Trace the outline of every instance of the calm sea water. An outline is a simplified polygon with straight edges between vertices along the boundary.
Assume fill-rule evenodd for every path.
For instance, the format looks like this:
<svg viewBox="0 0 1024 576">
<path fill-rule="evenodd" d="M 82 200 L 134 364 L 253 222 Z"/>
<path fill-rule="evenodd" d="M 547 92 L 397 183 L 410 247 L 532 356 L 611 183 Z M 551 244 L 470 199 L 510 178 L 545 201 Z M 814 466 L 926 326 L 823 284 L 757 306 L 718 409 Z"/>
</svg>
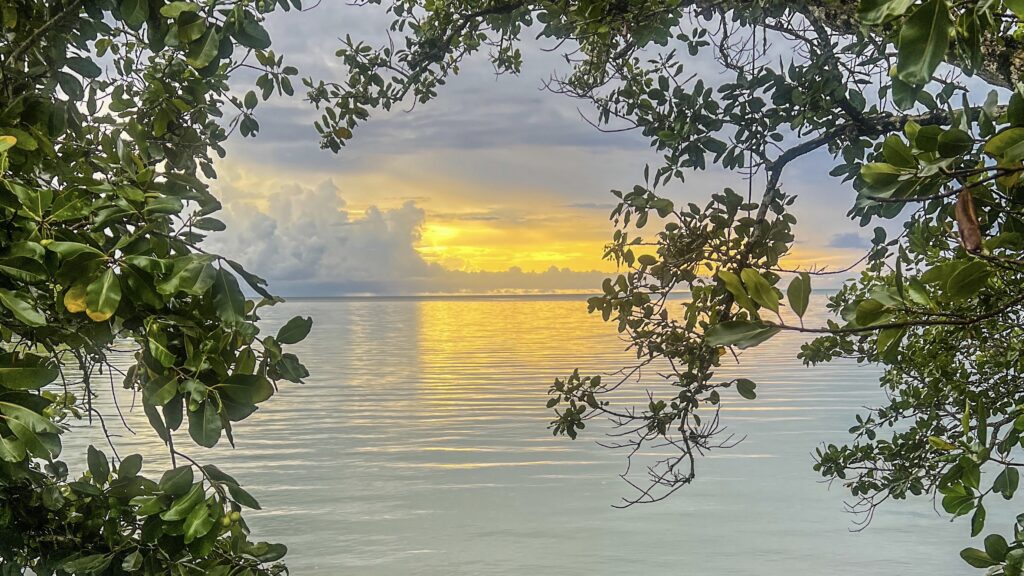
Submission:
<svg viewBox="0 0 1024 576">
<path fill-rule="evenodd" d="M 287 559 L 295 575 L 612 575 L 648 573 L 736 575 L 849 574 L 963 574 L 972 571 L 956 555 L 969 541 L 966 523 L 951 524 L 935 513 L 929 498 L 883 507 L 867 531 L 851 533 L 854 518 L 843 511 L 843 489 L 824 485 L 811 469 L 813 448 L 822 442 L 841 442 L 860 407 L 883 402 L 875 368 L 846 363 L 806 369 L 793 356 L 800 337 L 784 334 L 742 358 L 743 364 L 722 371 L 753 376 L 759 384 L 757 401 L 727 401 L 722 416 L 733 432 L 748 437 L 741 445 L 701 461 L 696 483 L 662 503 L 621 510 L 611 507 L 630 491 L 619 478 L 625 455 L 596 446 L 601 431 L 591 429 L 577 442 L 549 435 L 545 393 L 552 379 L 580 366 L 594 371 L 620 369 L 630 358 L 612 327 L 587 314 L 583 299 L 449 299 L 294 300 L 267 312 L 266 328 L 271 331 L 293 314 L 313 315 L 315 330 L 296 350 L 313 374 L 304 385 L 287 385 L 252 418 L 236 427 L 237 448 L 191 449 L 198 459 L 216 462 L 257 495 L 266 510 L 248 515 L 258 538 L 287 543 L 291 551 Z M 122 454 L 141 451 L 152 464 L 167 465 L 160 443 L 148 429 L 140 408 L 130 412 L 131 397 L 120 390 L 118 399 L 137 435 L 128 434 L 113 420 Z M 69 460 L 91 441 L 101 445 L 97 427 L 67 434 L 65 454 Z M 109 389 L 98 401 L 110 402 Z"/>
</svg>

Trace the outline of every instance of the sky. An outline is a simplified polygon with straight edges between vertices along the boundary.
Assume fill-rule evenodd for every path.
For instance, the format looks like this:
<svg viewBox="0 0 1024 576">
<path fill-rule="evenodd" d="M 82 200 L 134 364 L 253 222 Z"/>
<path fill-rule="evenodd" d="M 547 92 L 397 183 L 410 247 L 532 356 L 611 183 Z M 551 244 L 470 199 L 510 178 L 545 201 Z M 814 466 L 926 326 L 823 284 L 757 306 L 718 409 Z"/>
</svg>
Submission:
<svg viewBox="0 0 1024 576">
<path fill-rule="evenodd" d="M 356 130 L 354 139 L 338 155 L 320 149 L 312 123 L 318 116 L 299 88 L 293 98 L 275 96 L 257 109 L 261 130 L 257 138 L 232 137 L 212 188 L 222 201 L 228 230 L 210 239 L 215 250 L 237 259 L 268 280 L 277 294 L 303 296 L 386 294 L 594 291 L 615 266 L 600 257 L 614 230 L 607 216 L 615 204 L 611 189 L 629 189 L 641 180 L 645 163 L 659 160 L 640 133 L 601 133 L 580 116 L 592 112 L 582 103 L 541 90 L 543 80 L 562 67 L 558 54 L 542 50 L 544 43 L 525 42 L 523 74 L 496 77 L 484 54 L 468 61 L 432 102 L 376 115 Z M 782 184 L 800 197 L 796 206 L 798 240 L 787 264 L 843 267 L 862 255 L 868 235 L 843 216 L 855 197 L 853 190 L 820 170 L 829 157 L 818 154 L 791 165 Z M 390 21 L 378 6 L 357 7 L 338 0 L 324 0 L 317 8 L 303 13 L 275 13 L 268 21 L 275 51 L 300 70 L 300 76 L 341 80 L 345 77 L 333 54 L 345 34 L 379 44 Z M 694 174 L 672 195 L 673 201 L 703 203 L 725 186 L 746 186 L 736 175 L 712 171 Z M 710 84 L 718 83 L 721 72 L 705 58 L 686 63 Z M 233 86 L 242 92 L 250 87 L 240 80 Z"/>
</svg>

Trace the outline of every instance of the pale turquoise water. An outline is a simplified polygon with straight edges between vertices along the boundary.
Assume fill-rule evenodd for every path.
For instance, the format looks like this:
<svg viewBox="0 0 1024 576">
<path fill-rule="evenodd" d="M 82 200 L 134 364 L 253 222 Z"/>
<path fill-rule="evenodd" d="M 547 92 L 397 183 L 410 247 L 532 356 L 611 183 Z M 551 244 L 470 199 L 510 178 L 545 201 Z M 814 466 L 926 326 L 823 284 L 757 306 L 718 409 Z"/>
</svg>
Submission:
<svg viewBox="0 0 1024 576">
<path fill-rule="evenodd" d="M 808 370 L 793 357 L 799 339 L 786 334 L 746 357 L 740 369 L 758 380 L 759 400 L 727 402 L 724 422 L 748 440 L 701 463 L 697 483 L 663 503 L 620 510 L 611 507 L 629 488 L 616 476 L 623 468 L 623 455 L 596 446 L 597 430 L 575 442 L 549 435 L 545 393 L 552 379 L 578 366 L 609 371 L 630 360 L 611 327 L 588 315 L 581 299 L 367 299 L 363 300 L 295 300 L 269 312 L 268 330 L 294 314 L 312 314 L 316 323 L 311 338 L 296 348 L 313 375 L 304 386 L 288 385 L 252 418 L 236 427 L 237 449 L 191 450 L 201 459 L 215 461 L 249 487 L 266 509 L 249 516 L 259 538 L 281 541 L 291 547 L 288 561 L 295 575 L 617 575 L 638 573 L 740 575 L 968 574 L 956 553 L 968 543 L 968 527 L 937 516 L 927 498 L 885 507 L 865 532 L 851 533 L 853 517 L 843 512 L 843 490 L 822 484 L 812 469 L 811 452 L 820 441 L 842 441 L 859 407 L 882 402 L 874 368 L 846 363 Z M 161 464 L 161 445 L 149 433 L 120 438 L 123 453 L 139 450 Z M 65 442 L 68 459 L 90 439 L 100 441 L 96 431 L 76 430 Z M 144 417 L 138 409 L 127 418 L 137 430 L 145 430 Z M 132 400 L 121 394 L 122 407 Z"/>
</svg>

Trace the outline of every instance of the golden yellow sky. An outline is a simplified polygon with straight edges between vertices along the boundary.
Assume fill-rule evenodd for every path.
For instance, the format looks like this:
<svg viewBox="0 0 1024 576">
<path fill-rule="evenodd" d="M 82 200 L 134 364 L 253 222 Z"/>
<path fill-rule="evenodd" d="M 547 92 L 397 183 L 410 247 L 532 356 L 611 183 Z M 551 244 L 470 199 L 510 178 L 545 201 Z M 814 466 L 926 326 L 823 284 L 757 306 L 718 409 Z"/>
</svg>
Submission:
<svg viewBox="0 0 1024 576">
<path fill-rule="evenodd" d="M 284 212 L 305 211 L 303 218 L 325 218 L 333 211 L 336 222 L 311 233 L 308 239 L 301 223 L 299 237 L 293 242 L 295 253 L 320 251 L 325 255 L 308 267 L 323 269 L 327 278 L 378 280 L 381 275 L 404 279 L 417 263 L 390 255 L 388 250 L 359 262 L 361 253 L 375 251 L 364 243 L 354 246 L 344 231 L 388 214 L 405 214 L 406 221 L 382 224 L 395 227 L 369 239 L 386 243 L 400 236 L 412 258 L 453 272 L 500 273 L 514 268 L 534 274 L 554 268 L 583 272 L 615 273 L 615 264 L 601 258 L 614 230 L 608 216 L 614 199 L 606 190 L 573 194 L 553 186 L 547 188 L 509 177 L 484 179 L 473 173 L 460 174 L 429 153 L 405 156 L 393 155 L 385 163 L 373 162 L 343 169 L 283 170 L 278 166 L 228 160 L 218 165 L 221 175 L 217 190 L 226 204 L 251 206 L 270 219 L 295 221 L 296 216 L 282 213 L 278 194 L 293 187 L 308 189 L 329 181 L 333 196 L 312 198 L 299 208 L 292 206 Z M 782 266 L 793 269 L 821 268 L 842 269 L 864 253 L 857 247 L 838 247 L 827 242 L 833 231 L 805 224 L 814 234 L 797 244 Z M 547 280 L 537 290 L 560 289 L 556 280 Z M 297 278 L 296 274 L 281 272 L 281 278 Z M 333 225 L 339 234 L 323 233 Z M 653 222 L 646 230 L 653 235 L 656 226 Z M 410 225 L 408 208 L 416 215 Z"/>
</svg>

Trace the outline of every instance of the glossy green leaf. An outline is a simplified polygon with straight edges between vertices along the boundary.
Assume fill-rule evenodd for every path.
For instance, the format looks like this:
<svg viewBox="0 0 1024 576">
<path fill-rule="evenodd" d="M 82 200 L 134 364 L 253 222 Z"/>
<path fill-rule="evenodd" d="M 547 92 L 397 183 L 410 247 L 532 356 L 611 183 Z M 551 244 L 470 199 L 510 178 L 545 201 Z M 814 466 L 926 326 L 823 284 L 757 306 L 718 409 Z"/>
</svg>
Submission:
<svg viewBox="0 0 1024 576">
<path fill-rule="evenodd" d="M 183 13 L 186 12 L 195 12 L 199 10 L 200 6 L 194 2 L 177 0 L 170 2 L 160 8 L 160 14 L 166 18 L 175 19 Z"/>
<path fill-rule="evenodd" d="M 27 453 L 24 443 L 18 438 L 13 436 L 0 436 L 0 460 L 11 462 L 20 462 L 26 457 Z"/>
<path fill-rule="evenodd" d="M 304 318 L 297 316 L 290 320 L 279 330 L 275 339 L 278 343 L 287 345 L 291 344 L 295 344 L 305 339 L 311 330 L 313 321 L 311 317 Z"/>
<path fill-rule="evenodd" d="M 963 130 L 953 128 L 944 132 L 938 137 L 937 150 L 942 157 L 951 158 L 970 152 L 974 149 L 975 142 L 972 136 Z"/>
<path fill-rule="evenodd" d="M 219 51 L 220 36 L 213 28 L 209 28 L 200 38 L 192 43 L 187 56 L 187 62 L 195 68 L 204 68 L 214 61 Z"/>
<path fill-rule="evenodd" d="M 754 347 L 769 339 L 780 331 L 780 328 L 752 322 L 731 320 L 719 323 L 708 328 L 705 334 L 706 341 L 709 346 L 736 346 L 741 349 Z"/>
<path fill-rule="evenodd" d="M 0 289 L 0 303 L 12 313 L 17 320 L 29 326 L 45 326 L 47 323 L 45 316 L 30 302 L 20 294 L 6 289 Z"/>
<path fill-rule="evenodd" d="M 876 25 L 884 23 L 897 17 L 901 16 L 914 4 L 914 0 L 861 0 L 859 5 L 858 16 L 862 23 L 869 25 Z"/>
<path fill-rule="evenodd" d="M 990 558 L 984 551 L 974 548 L 965 548 L 960 553 L 961 558 L 970 565 L 976 568 L 985 568 L 999 564 L 999 563 Z"/>
<path fill-rule="evenodd" d="M 945 0 L 928 0 L 913 11 L 903 24 L 899 37 L 898 66 L 899 78 L 912 85 L 923 85 L 929 82 L 938 65 L 943 61 L 950 42 L 951 22 L 948 5 Z"/>
<path fill-rule="evenodd" d="M 161 491 L 172 496 L 181 496 L 187 493 L 193 484 L 194 478 L 194 474 L 191 465 L 185 465 L 164 472 L 158 484 Z"/>
<path fill-rule="evenodd" d="M 146 21 L 149 15 L 149 4 L 148 0 L 122 0 L 119 5 L 119 9 L 122 21 L 130 28 L 134 30 L 139 30 Z"/>
<path fill-rule="evenodd" d="M 108 268 L 95 280 L 86 287 L 86 315 L 95 322 L 104 322 L 110 319 L 116 312 L 122 296 L 120 281 L 113 269 Z"/>
<path fill-rule="evenodd" d="M 189 424 L 189 433 L 193 440 L 198 444 L 205 447 L 210 448 L 216 445 L 219 440 L 221 434 L 222 426 L 221 420 L 217 408 L 211 400 L 206 400 L 201 404 L 197 410 L 189 412 L 188 416 Z"/>
<path fill-rule="evenodd" d="M 997 562 L 1000 562 L 1004 560 L 1009 549 L 1008 544 L 1003 536 L 996 534 L 991 534 L 984 539 L 984 546 L 986 555 L 993 560 Z"/>
<path fill-rule="evenodd" d="M 196 539 L 207 534 L 213 526 L 214 522 L 210 509 L 205 503 L 195 506 L 186 518 L 183 525 L 184 531 L 184 540 L 186 544 L 190 543 Z"/>
<path fill-rule="evenodd" d="M 117 474 L 119 478 L 131 478 L 137 476 L 141 470 L 143 461 L 142 455 L 137 454 L 133 454 L 125 457 L 121 462 L 117 470 Z"/>
<path fill-rule="evenodd" d="M 971 521 L 971 536 L 974 537 L 980 534 L 984 529 L 987 513 L 986 509 L 983 505 L 979 505 L 972 516 Z"/>
<path fill-rule="evenodd" d="M 811 286 L 810 275 L 807 273 L 801 273 L 792 279 L 787 290 L 787 296 L 790 307 L 798 317 L 802 318 L 808 308 L 811 291 Z"/>
<path fill-rule="evenodd" d="M 110 472 L 110 467 L 105 455 L 90 444 L 87 451 L 87 458 L 88 468 L 95 482 L 105 483 Z"/>
<path fill-rule="evenodd" d="M 961 300 L 969 298 L 978 293 L 987 283 L 993 272 L 986 262 L 979 260 L 974 260 L 952 273 L 946 285 L 944 291 L 944 295 L 954 300 Z"/>
<path fill-rule="evenodd" d="M 774 312 L 778 313 L 779 309 L 779 301 L 778 296 L 775 290 L 761 274 L 750 268 L 746 268 L 741 271 L 741 278 L 745 288 L 752 299 L 758 304 Z"/>
<path fill-rule="evenodd" d="M 155 406 L 162 406 L 171 401 L 178 392 L 178 383 L 176 375 L 165 375 L 152 380 L 145 386 L 144 393 L 146 401 Z"/>
<path fill-rule="evenodd" d="M 1011 500 L 1019 485 L 1019 471 L 1013 467 L 1007 467 L 1002 470 L 993 483 L 992 487 L 994 491 L 1002 495 L 1005 500 Z"/>
<path fill-rule="evenodd" d="M 751 312 L 756 312 L 756 307 L 748 295 L 739 277 L 735 274 L 727 270 L 722 269 L 717 272 L 717 276 L 721 279 L 726 288 L 739 306 Z"/>
<path fill-rule="evenodd" d="M 205 494 L 202 482 L 197 482 L 182 496 L 176 498 L 168 509 L 160 514 L 161 519 L 168 522 L 183 520 L 191 513 L 192 509 L 204 500 Z"/>
<path fill-rule="evenodd" d="M 986 153 L 1007 163 L 1019 161 L 1024 159 L 1024 127 L 1014 127 L 1003 131 L 989 139 L 984 148 Z"/>
<path fill-rule="evenodd" d="M 245 299 L 234 275 L 224 269 L 217 269 L 215 282 L 213 286 L 214 302 L 218 315 L 226 324 L 236 325 L 244 321 L 244 315 Z"/>
<path fill-rule="evenodd" d="M 6 401 L 0 401 L 0 414 L 6 417 L 8 424 L 12 420 L 20 422 L 29 429 L 35 432 L 56 434 L 61 430 L 48 418 L 23 406 Z"/>
<path fill-rule="evenodd" d="M 35 390 L 54 382 L 60 374 L 59 370 L 53 368 L 39 367 L 5 367 L 0 369 L 0 387 L 12 390 Z"/>
</svg>

